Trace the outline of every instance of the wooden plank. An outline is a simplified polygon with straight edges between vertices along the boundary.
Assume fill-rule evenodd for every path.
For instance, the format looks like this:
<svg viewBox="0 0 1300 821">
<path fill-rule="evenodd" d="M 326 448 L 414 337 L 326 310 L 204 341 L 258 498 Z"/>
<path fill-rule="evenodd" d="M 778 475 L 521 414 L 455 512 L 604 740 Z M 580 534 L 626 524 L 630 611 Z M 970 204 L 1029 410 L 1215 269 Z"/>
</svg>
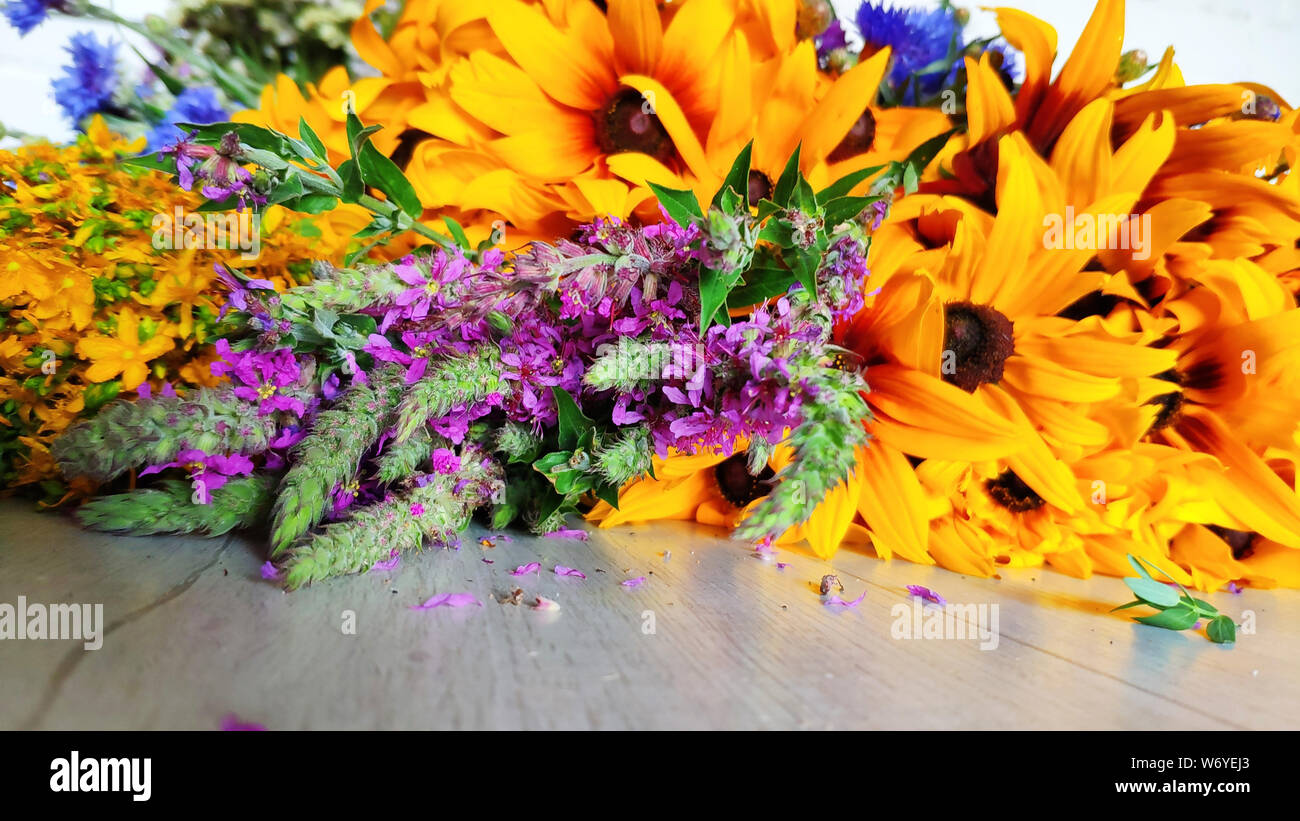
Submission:
<svg viewBox="0 0 1300 821">
<path fill-rule="evenodd" d="M 1256 610 L 1261 632 L 1225 649 L 1199 636 L 1140 627 L 1107 610 L 1128 596 L 1116 579 L 1074 580 L 1047 571 L 1007 572 L 1001 580 L 971 579 L 940 570 L 843 551 L 829 564 L 801 551 L 780 551 L 785 570 L 709 529 L 673 522 L 592 532 L 590 541 L 516 537 L 487 549 L 468 536 L 460 550 L 433 550 L 405 559 L 396 570 L 336 580 L 288 595 L 260 577 L 261 550 L 246 539 L 122 538 L 86 533 L 58 515 L 36 514 L 11 501 L 0 503 L 0 600 L 103 602 L 110 631 L 97 652 L 56 641 L 0 641 L 0 728 L 214 728 L 227 712 L 276 728 L 812 728 L 1271 728 L 1300 726 L 1292 687 L 1300 597 L 1285 591 L 1215 597 L 1215 603 L 1234 616 L 1245 606 Z M 910 640 L 891 637 L 896 605 L 907 606 L 907 583 L 931 586 L 954 603 L 999 605 L 997 648 L 981 651 L 978 639 Z M 868 594 L 858 608 L 826 608 L 813 588 L 824 573 L 837 572 L 851 597 Z M 484 607 L 416 611 L 409 608 L 440 592 L 474 592 Z M 514 586 L 559 601 L 562 610 L 548 613 L 496 601 Z M 551 572 L 557 562 L 586 572 L 587 580 L 561 578 Z M 508 572 L 529 561 L 541 561 L 542 572 L 515 579 Z M 343 633 L 348 611 L 355 615 L 356 635 Z M 618 584 L 637 575 L 648 579 L 639 589 Z"/>
</svg>

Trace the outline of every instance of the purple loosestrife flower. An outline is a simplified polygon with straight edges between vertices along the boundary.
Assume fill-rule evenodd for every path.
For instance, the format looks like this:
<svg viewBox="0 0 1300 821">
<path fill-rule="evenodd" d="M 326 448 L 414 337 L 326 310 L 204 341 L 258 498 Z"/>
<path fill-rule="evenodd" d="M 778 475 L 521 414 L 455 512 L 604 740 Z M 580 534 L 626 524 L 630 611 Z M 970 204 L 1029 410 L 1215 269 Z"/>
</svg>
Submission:
<svg viewBox="0 0 1300 821">
<path fill-rule="evenodd" d="M 395 267 L 394 271 L 400 279 L 412 287 L 398 295 L 395 301 L 398 306 L 406 309 L 402 314 L 406 319 L 421 320 L 427 317 L 432 309 L 438 309 L 459 303 L 460 281 L 470 267 L 470 263 L 458 252 L 454 257 L 440 249 L 431 260 L 417 263 L 409 257 Z"/>
<path fill-rule="evenodd" d="M 24 36 L 43 22 L 51 10 L 65 11 L 66 0 L 8 0 L 4 8 L 4 14 L 10 25 L 19 31 L 20 35 Z"/>
<path fill-rule="evenodd" d="M 434 472 L 444 474 L 449 474 L 454 473 L 461 469 L 461 457 L 456 454 L 453 450 L 446 448 L 435 448 L 431 455 L 431 467 Z"/>
<path fill-rule="evenodd" d="M 177 96 L 171 108 L 163 115 L 163 121 L 154 127 L 147 135 L 147 146 L 149 151 L 159 151 L 185 136 L 177 126 L 181 123 L 201 125 L 226 121 L 229 115 L 219 101 L 215 88 L 202 86 L 186 89 Z"/>
<path fill-rule="evenodd" d="M 262 279 L 250 279 L 245 283 L 235 276 L 223 264 L 217 263 L 213 265 L 219 281 L 229 290 L 229 294 L 219 313 L 219 318 L 223 318 L 228 310 L 232 307 L 241 312 L 250 312 L 250 292 L 256 290 L 263 290 L 270 291 L 273 296 L 275 292 L 274 284 L 268 280 Z M 268 322 L 270 317 L 266 315 Z"/>
<path fill-rule="evenodd" d="M 902 88 L 909 78 L 932 63 L 946 58 L 954 43 L 959 54 L 963 46 L 960 28 L 951 9 L 939 8 L 929 10 L 891 7 L 869 0 L 861 5 L 856 14 L 857 27 L 864 42 L 863 57 L 868 56 L 887 46 L 892 50 L 891 65 L 887 79 L 896 88 Z M 943 72 L 931 72 L 917 77 L 921 93 L 928 96 L 937 93 L 944 79 Z M 917 104 L 916 89 L 909 85 L 903 98 L 904 105 Z"/>
<path fill-rule="evenodd" d="M 220 376 L 230 372 L 238 384 L 233 391 L 237 397 L 259 403 L 259 414 L 264 415 L 278 411 L 288 411 L 300 417 L 306 412 L 306 406 L 300 399 L 283 394 L 282 389 L 295 384 L 301 375 L 299 365 L 291 349 L 279 349 L 268 353 L 249 351 L 233 353 L 226 339 L 218 339 L 214 348 L 221 358 L 211 364 L 213 375 Z"/>
<path fill-rule="evenodd" d="M 237 209 L 242 211 L 249 201 L 258 206 L 266 204 L 266 197 L 255 189 L 253 174 L 243 167 L 244 156 L 237 132 L 224 134 L 219 145 L 214 147 L 193 142 L 194 133 L 181 137 L 176 143 L 161 150 L 159 156 L 175 154 L 180 187 L 189 192 L 197 182 L 204 197 L 216 201 L 223 201 L 233 197 L 238 198 Z"/>
<path fill-rule="evenodd" d="M 863 243 L 850 235 L 844 235 L 833 242 L 823 258 L 823 265 L 817 274 L 820 298 L 831 308 L 833 321 L 842 322 L 850 319 L 864 307 L 864 284 L 869 272 Z"/>
<path fill-rule="evenodd" d="M 433 332 L 420 332 L 406 331 L 401 334 L 401 340 L 410 352 L 408 353 L 392 345 L 388 338 L 380 334 L 371 334 L 363 350 L 377 360 L 396 363 L 407 366 L 405 380 L 408 385 L 413 384 L 421 379 L 426 371 L 431 357 L 438 352 L 437 337 Z"/>
<path fill-rule="evenodd" d="M 52 84 L 55 99 L 74 126 L 78 126 L 87 116 L 103 110 L 110 105 L 118 83 L 116 71 L 116 42 L 100 43 L 91 32 L 74 34 L 65 50 L 72 56 L 72 64 L 64 67 L 64 76 L 57 78 Z"/>
<path fill-rule="evenodd" d="M 241 454 L 232 454 L 228 456 L 219 454 L 208 454 L 201 450 L 187 449 L 179 452 L 175 461 L 159 465 L 150 466 L 140 471 L 140 476 L 150 475 L 169 468 L 182 468 L 188 471 L 192 479 L 201 484 L 205 492 L 199 496 L 203 504 L 208 504 L 210 500 L 209 494 L 223 486 L 231 476 L 244 475 L 251 475 L 253 468 L 252 460 Z"/>
<path fill-rule="evenodd" d="M 573 334 L 566 334 L 561 326 L 538 315 L 531 315 L 522 318 L 510 337 L 502 342 L 502 378 L 517 383 L 506 403 L 507 414 L 514 420 L 545 424 L 554 423 L 556 416 L 552 387 L 559 387 L 576 396 L 581 386 L 581 379 L 585 371 L 584 360 L 595 349 L 590 341 Z"/>
</svg>

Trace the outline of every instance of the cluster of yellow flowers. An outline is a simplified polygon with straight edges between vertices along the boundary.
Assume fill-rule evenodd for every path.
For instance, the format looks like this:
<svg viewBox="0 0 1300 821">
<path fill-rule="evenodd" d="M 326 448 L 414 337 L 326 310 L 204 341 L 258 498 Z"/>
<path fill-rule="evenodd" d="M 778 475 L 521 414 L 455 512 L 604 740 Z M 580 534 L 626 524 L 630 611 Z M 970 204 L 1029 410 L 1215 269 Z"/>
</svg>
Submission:
<svg viewBox="0 0 1300 821">
<path fill-rule="evenodd" d="M 989 61 L 967 58 L 966 132 L 952 137 L 917 194 L 901 199 L 873 241 L 867 306 L 839 335 L 867 371 L 873 442 L 858 453 L 858 469 L 783 541 L 804 541 L 826 558 L 847 542 L 870 546 L 873 552 L 987 577 L 1002 567 L 1050 566 L 1073 575 L 1130 574 L 1126 553 L 1148 558 L 1204 591 L 1235 585 L 1300 587 L 1300 314 L 1296 298 L 1300 261 L 1300 177 L 1293 173 L 1300 147 L 1300 114 L 1271 89 L 1253 84 L 1186 86 L 1169 50 L 1147 82 L 1122 83 L 1123 1 L 1101 0 L 1075 51 L 1052 80 L 1056 32 L 1044 22 L 1016 10 L 998 10 L 1002 32 L 1025 58 L 1025 80 L 1014 97 Z M 624 489 L 618 511 L 602 504 L 591 515 L 604 526 L 653 518 L 689 518 L 730 528 L 747 513 L 726 486 L 722 455 L 695 454 L 656 464 L 655 476 Z M 778 472 L 789 456 L 778 452 L 770 464 Z"/>
<path fill-rule="evenodd" d="M 261 218 L 261 255 L 247 261 L 238 250 L 155 247 L 156 216 L 198 208 L 202 199 L 182 191 L 164 174 L 121 166 L 120 158 L 140 152 L 144 142 L 129 144 L 112 134 L 98 117 L 75 143 L 63 146 L 40 142 L 0 153 L 0 488 L 39 484 L 47 502 L 67 494 L 48 450 L 49 442 L 74 420 L 90 414 L 122 392 L 136 390 L 147 380 L 154 389 L 212 384 L 210 346 L 205 344 L 218 320 L 220 296 L 214 284 L 217 262 L 287 287 L 309 279 L 311 259 L 340 259 L 366 215 L 343 209 L 309 220 L 273 208 Z"/>
<path fill-rule="evenodd" d="M 426 208 L 457 218 L 478 242 L 498 219 L 508 226 L 511 247 L 530 239 L 552 240 L 597 217 L 637 215 L 652 222 L 661 218 L 647 182 L 695 190 L 702 200 L 712 196 L 743 145 L 754 140 L 751 193 L 768 192 L 796 145 L 801 145 L 802 171 L 816 187 L 858 169 L 905 157 L 909 149 L 949 128 L 948 117 L 932 108 L 878 108 L 871 103 L 890 60 L 887 49 L 836 77 L 819 69 L 812 28 L 801 24 L 798 0 L 698 0 L 667 4 L 641 0 L 597 4 L 587 0 L 499 0 L 488 3 L 409 0 L 391 36 L 385 41 L 366 15 L 353 26 L 354 47 L 381 75 L 350 82 L 344 68 L 334 69 L 304 96 L 287 76 L 265 90 L 259 109 L 235 117 L 293 133 L 301 116 L 315 129 L 337 161 L 348 156 L 342 100 L 350 92 L 363 121 L 385 126 L 372 140 L 404 166 Z M 384 5 L 381 0 L 368 0 L 367 15 Z"/>
</svg>

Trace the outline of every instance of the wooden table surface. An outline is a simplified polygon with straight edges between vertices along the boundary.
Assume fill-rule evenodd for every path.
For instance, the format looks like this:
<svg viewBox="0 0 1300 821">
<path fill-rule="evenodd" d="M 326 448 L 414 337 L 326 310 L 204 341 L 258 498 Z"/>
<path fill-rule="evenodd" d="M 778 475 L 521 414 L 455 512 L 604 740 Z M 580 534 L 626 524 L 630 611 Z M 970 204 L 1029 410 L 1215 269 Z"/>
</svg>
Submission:
<svg viewBox="0 0 1300 821">
<path fill-rule="evenodd" d="M 772 562 L 706 528 L 672 522 L 591 532 L 590 540 L 514 538 L 484 549 L 472 530 L 459 550 L 432 550 L 403 559 L 398 569 L 331 581 L 289 595 L 261 577 L 262 550 L 246 538 L 117 537 L 85 532 L 60 514 L 37 513 L 16 500 L 0 500 L 0 603 L 103 603 L 105 628 L 102 648 L 88 652 L 77 641 L 0 640 L 0 729 L 216 729 L 227 714 L 274 729 L 913 728 L 1231 728 L 1299 728 L 1300 592 L 1251 590 L 1209 598 L 1236 621 L 1252 610 L 1257 631 L 1231 646 L 1214 645 L 1201 634 L 1145 627 L 1109 610 L 1131 597 L 1117 578 L 1078 580 L 1045 570 L 1008 570 L 990 581 L 847 550 L 828 563 L 796 550 L 782 550 Z M 911 604 L 907 584 L 927 585 L 955 604 L 997 605 L 997 639 L 901 639 L 893 624 Z M 856 609 L 823 606 L 815 586 L 828 573 L 838 573 L 849 598 L 867 595 Z M 547 613 L 496 600 L 515 586 L 557 601 L 562 609 Z M 476 594 L 482 608 L 411 610 L 436 593 Z M 542 562 L 542 572 L 515 579 L 508 572 L 529 561 Z M 557 563 L 584 571 L 587 580 L 558 577 L 550 570 Z M 645 575 L 645 585 L 625 589 L 620 581 Z M 344 630 L 354 613 L 355 634 Z"/>
</svg>

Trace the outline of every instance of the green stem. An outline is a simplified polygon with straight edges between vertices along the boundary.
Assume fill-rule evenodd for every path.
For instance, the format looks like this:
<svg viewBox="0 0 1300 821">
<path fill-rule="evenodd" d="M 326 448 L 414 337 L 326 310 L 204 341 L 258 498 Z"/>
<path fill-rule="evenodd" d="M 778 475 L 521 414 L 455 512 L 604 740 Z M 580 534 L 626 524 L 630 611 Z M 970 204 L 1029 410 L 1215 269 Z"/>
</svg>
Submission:
<svg viewBox="0 0 1300 821">
<path fill-rule="evenodd" d="M 382 216 L 393 218 L 396 225 L 399 209 L 395 204 L 384 201 L 367 194 L 362 194 L 357 203 L 371 211 Z M 424 237 L 445 248 L 450 249 L 457 247 L 455 242 L 451 238 L 415 221 L 410 221 L 409 225 L 405 226 L 398 224 L 399 229 L 404 228 L 414 231 Z"/>
</svg>

